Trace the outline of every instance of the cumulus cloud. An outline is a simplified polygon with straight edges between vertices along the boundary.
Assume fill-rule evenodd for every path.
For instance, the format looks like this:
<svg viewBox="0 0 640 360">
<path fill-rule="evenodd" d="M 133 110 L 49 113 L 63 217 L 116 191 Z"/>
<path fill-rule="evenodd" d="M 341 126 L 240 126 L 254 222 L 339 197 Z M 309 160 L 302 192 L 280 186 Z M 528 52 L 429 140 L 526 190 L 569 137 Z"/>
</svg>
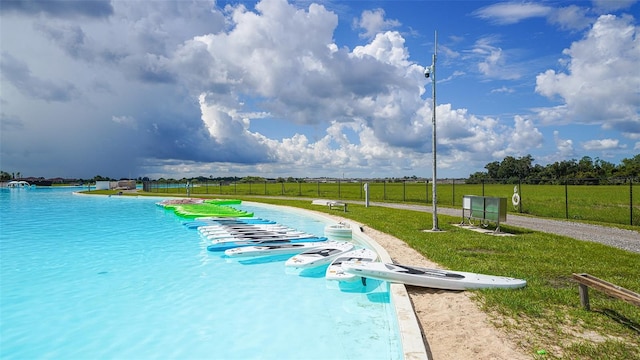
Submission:
<svg viewBox="0 0 640 360">
<path fill-rule="evenodd" d="M 574 157 L 575 153 L 573 145 L 573 141 L 570 139 L 561 139 L 558 131 L 554 131 L 553 135 L 555 144 L 557 149 L 557 154 L 559 158 L 564 159 Z"/>
<path fill-rule="evenodd" d="M 524 153 L 528 152 L 532 149 L 540 147 L 542 145 L 543 137 L 541 132 L 534 126 L 533 122 L 520 116 L 516 116 L 514 119 L 514 126 L 513 130 L 507 151 L 521 155 L 525 155 Z"/>
<path fill-rule="evenodd" d="M 211 93 L 211 99 L 230 108 L 241 109 L 244 102 L 254 97 L 267 100 L 260 103 L 271 117 L 288 119 L 300 124 L 363 121 L 372 128 L 376 136 L 395 145 L 413 143 L 420 147 L 425 128 L 420 125 L 421 119 L 416 119 L 415 110 L 425 104 L 420 97 L 424 84 L 421 67 L 410 62 L 403 38 L 396 32 L 379 33 L 367 45 L 355 47 L 352 52 L 334 47 L 332 34 L 337 24 L 337 16 L 318 5 L 311 5 L 308 11 L 297 9 L 282 1 L 267 1 L 259 4 L 260 17 L 242 7 L 233 9 L 234 26 L 231 31 L 197 37 L 180 48 L 178 62 L 197 58 L 207 62 L 203 74 L 208 76 L 207 81 L 200 79 L 198 85 Z"/>
<path fill-rule="evenodd" d="M 620 146 L 618 139 L 601 139 L 599 140 L 592 140 L 586 141 L 581 144 L 584 149 L 589 151 L 594 150 L 598 151 L 605 150 L 609 150 L 618 149 Z"/>
<path fill-rule="evenodd" d="M 550 99 L 556 99 L 564 103 L 556 107 L 538 109 L 538 116 L 548 123 L 576 123 L 599 124 L 604 127 L 616 129 L 624 133 L 638 133 L 640 126 L 640 101 L 638 101 L 638 89 L 640 89 L 640 74 L 637 70 L 637 65 L 640 61 L 640 40 L 637 36 L 637 28 L 631 24 L 632 19 L 626 16 L 618 17 L 610 15 L 600 17 L 583 39 L 572 44 L 570 48 L 564 50 L 568 65 L 565 71 L 547 70 L 536 77 L 536 92 Z"/>
<path fill-rule="evenodd" d="M 385 19 L 385 11 L 379 8 L 374 10 L 367 10 L 363 11 L 360 18 L 354 20 L 353 24 L 355 28 L 362 29 L 364 32 L 360 34 L 361 37 L 370 38 L 381 32 L 395 28 L 402 24 L 397 20 L 389 19 Z"/>
</svg>

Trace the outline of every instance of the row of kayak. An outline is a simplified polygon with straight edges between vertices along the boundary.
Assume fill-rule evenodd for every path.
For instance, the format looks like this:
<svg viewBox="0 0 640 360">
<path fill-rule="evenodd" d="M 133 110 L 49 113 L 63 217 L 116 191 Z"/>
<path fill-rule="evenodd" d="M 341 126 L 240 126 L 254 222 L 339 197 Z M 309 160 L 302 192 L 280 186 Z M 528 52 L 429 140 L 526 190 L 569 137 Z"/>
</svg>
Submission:
<svg viewBox="0 0 640 360">
<path fill-rule="evenodd" d="M 213 252 L 250 247 L 247 251 L 253 254 L 248 256 L 260 256 L 261 251 L 266 251 L 269 249 L 255 248 L 257 246 L 263 246 L 270 245 L 272 250 L 293 251 L 302 251 L 306 248 L 316 244 L 327 242 L 327 238 L 304 232 L 266 220 L 257 218 L 250 221 L 244 221 L 244 219 L 237 219 L 234 221 L 221 221 L 214 219 L 212 224 L 203 225 L 197 228 L 198 232 L 205 238 L 212 243 L 206 249 Z M 244 254 L 244 251 L 238 251 L 237 254 Z"/>
<path fill-rule="evenodd" d="M 196 227 L 198 232 L 212 244 L 207 246 L 207 250 L 213 252 L 224 252 L 225 256 L 232 258 L 238 258 L 291 255 L 285 262 L 285 267 L 303 269 L 327 266 L 326 275 L 328 280 L 349 281 L 357 280 L 359 276 L 343 271 L 341 264 L 348 261 L 372 262 L 376 260 L 378 256 L 375 251 L 365 248 L 358 248 L 350 241 L 330 240 L 324 236 L 320 237 L 291 228 L 268 220 L 257 218 L 230 219 L 214 218 L 201 218 L 194 222 L 184 223 L 188 227 Z M 340 236 L 346 237 L 343 232 Z"/>
<path fill-rule="evenodd" d="M 282 255 L 293 255 L 284 262 L 286 267 L 302 269 L 327 266 L 326 275 L 327 280 L 350 281 L 361 279 L 362 283 L 368 278 L 409 285 L 450 290 L 462 290 L 488 288 L 520 288 L 526 286 L 526 280 L 507 277 L 420 267 L 378 261 L 378 253 L 366 248 L 356 248 L 352 241 L 333 240 L 298 231 L 265 219 L 253 218 L 202 218 L 184 225 L 188 227 L 197 228 L 201 235 L 212 243 L 206 249 L 212 252 L 223 252 L 228 258 L 239 258 Z M 344 230 L 344 225 L 330 228 L 335 231 Z"/>
<path fill-rule="evenodd" d="M 193 219 L 201 217 L 226 217 L 230 218 L 247 217 L 252 217 L 253 213 L 238 209 L 231 206 L 240 204 L 242 200 L 226 199 L 206 199 L 191 198 L 187 199 L 166 199 L 155 204 L 172 211 L 180 217 Z"/>
</svg>

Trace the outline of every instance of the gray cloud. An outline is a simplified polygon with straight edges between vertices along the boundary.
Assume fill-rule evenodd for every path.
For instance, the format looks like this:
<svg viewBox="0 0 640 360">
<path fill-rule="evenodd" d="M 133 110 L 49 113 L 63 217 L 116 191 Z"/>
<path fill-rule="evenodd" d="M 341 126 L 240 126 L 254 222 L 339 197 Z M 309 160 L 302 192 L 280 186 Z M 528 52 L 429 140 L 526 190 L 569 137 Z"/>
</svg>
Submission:
<svg viewBox="0 0 640 360">
<path fill-rule="evenodd" d="M 0 12 L 10 12 L 21 13 L 29 15 L 40 14 L 45 14 L 49 16 L 64 18 L 69 18 L 77 16 L 83 16 L 95 18 L 107 17 L 113 14 L 113 8 L 110 0 L 93 0 L 89 1 L 77 0 L 2 0 L 0 6 Z"/>
<path fill-rule="evenodd" d="M 59 83 L 33 76 L 26 63 L 15 58 L 6 52 L 2 52 L 0 60 L 0 71 L 3 77 L 12 84 L 20 91 L 29 96 L 46 101 L 61 102 L 69 102 L 77 91 L 73 84 L 63 81 Z"/>
<path fill-rule="evenodd" d="M 34 28 L 43 33 L 50 40 L 61 48 L 66 53 L 73 58 L 91 61 L 94 57 L 93 51 L 87 47 L 86 40 L 86 36 L 81 27 L 76 24 L 55 24 L 44 22 L 39 22 L 34 25 Z"/>
<path fill-rule="evenodd" d="M 15 116 L 11 116 L 2 112 L 0 114 L 0 131 L 1 129 L 4 135 L 5 133 L 17 130 L 21 130 L 24 128 L 24 124 L 19 117 Z"/>
</svg>

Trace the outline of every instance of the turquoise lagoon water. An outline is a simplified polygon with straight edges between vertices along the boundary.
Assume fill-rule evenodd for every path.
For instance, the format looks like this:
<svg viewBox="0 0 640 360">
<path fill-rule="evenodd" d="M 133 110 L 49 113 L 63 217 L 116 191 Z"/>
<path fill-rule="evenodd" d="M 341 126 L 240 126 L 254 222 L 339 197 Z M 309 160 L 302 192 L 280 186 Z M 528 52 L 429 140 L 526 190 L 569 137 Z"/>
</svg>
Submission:
<svg viewBox="0 0 640 360">
<path fill-rule="evenodd" d="M 395 313 L 390 303 L 388 284 L 371 281 L 367 286 L 342 290 L 329 286 L 321 271 L 296 274 L 286 273 L 284 259 L 268 258 L 257 261 L 234 261 L 206 250 L 207 242 L 194 230 L 187 229 L 174 214 L 154 205 L 159 199 L 72 195 L 72 189 L 1 189 L 0 197 L 0 358 L 5 359 L 285 359 L 400 359 L 402 354 Z M 242 209 L 254 211 L 255 215 L 322 236 L 324 223 L 295 214 L 269 208 L 241 205 Z"/>
</svg>

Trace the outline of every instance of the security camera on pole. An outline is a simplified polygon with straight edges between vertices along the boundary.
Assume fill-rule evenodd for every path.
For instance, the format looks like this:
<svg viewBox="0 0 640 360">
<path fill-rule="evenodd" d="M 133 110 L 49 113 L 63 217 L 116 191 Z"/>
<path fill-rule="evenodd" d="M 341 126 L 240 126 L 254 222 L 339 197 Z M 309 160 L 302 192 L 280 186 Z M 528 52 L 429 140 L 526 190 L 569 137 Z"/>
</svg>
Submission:
<svg viewBox="0 0 640 360">
<path fill-rule="evenodd" d="M 433 226 L 431 231 L 440 231 L 438 226 L 437 207 L 437 189 L 436 144 L 436 84 L 435 69 L 437 54 L 437 32 L 435 32 L 434 53 L 432 57 L 432 64 L 425 68 L 425 77 L 431 79 L 432 83 L 432 97 L 433 101 L 432 112 L 432 151 L 433 155 L 432 170 L 432 204 Z"/>
</svg>

